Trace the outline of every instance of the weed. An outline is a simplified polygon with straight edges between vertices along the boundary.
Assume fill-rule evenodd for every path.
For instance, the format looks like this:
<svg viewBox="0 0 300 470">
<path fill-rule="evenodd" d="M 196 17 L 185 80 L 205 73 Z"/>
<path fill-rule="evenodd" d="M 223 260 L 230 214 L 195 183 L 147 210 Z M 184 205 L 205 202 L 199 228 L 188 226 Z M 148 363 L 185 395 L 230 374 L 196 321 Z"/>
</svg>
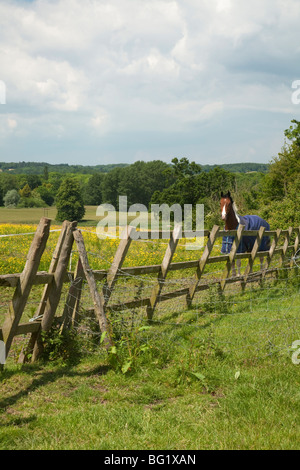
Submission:
<svg viewBox="0 0 300 470">
<path fill-rule="evenodd" d="M 49 332 L 42 332 L 43 351 L 42 358 L 44 360 L 59 362 L 65 364 L 77 364 L 82 354 L 81 339 L 74 329 L 65 330 L 62 332 L 60 331 L 59 326 L 56 325 L 51 328 Z"/>
</svg>

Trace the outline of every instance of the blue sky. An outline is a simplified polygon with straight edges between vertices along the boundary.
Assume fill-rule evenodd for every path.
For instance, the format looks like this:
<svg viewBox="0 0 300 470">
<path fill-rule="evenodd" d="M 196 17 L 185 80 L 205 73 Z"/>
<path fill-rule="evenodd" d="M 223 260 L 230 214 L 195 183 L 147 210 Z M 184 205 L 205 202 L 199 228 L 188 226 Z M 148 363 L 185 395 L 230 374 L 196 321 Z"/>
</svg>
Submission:
<svg viewBox="0 0 300 470">
<path fill-rule="evenodd" d="M 52 163 L 86 164 L 90 165 L 160 159 L 169 162 L 175 157 L 186 157 L 201 164 L 245 162 L 267 162 L 279 152 L 284 142 L 284 131 L 293 119 L 300 119 L 300 105 L 292 102 L 292 83 L 300 78 L 300 0 L 124 0 L 66 0 L 8 1 L 0 0 L 0 80 L 6 84 L 6 104 L 0 104 L 0 161 L 40 161 Z"/>
</svg>

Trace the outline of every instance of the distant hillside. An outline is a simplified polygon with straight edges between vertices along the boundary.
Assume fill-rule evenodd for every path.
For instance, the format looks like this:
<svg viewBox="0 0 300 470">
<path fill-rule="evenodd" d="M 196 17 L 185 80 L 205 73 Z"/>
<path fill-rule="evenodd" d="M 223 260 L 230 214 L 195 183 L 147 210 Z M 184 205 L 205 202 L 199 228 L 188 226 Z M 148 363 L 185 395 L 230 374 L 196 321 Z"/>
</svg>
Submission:
<svg viewBox="0 0 300 470">
<path fill-rule="evenodd" d="M 110 171 L 116 167 L 124 167 L 128 164 L 110 164 L 104 165 L 86 166 L 80 165 L 58 164 L 51 164 L 43 162 L 42 163 L 32 162 L 5 163 L 0 162 L 0 169 L 4 172 L 10 172 L 16 174 L 29 174 L 42 175 L 46 166 L 48 168 L 48 172 L 69 173 L 92 174 L 98 172 L 106 173 Z"/>
<path fill-rule="evenodd" d="M 218 166 L 224 169 L 225 170 L 232 172 L 240 173 L 257 172 L 267 173 L 267 172 L 269 168 L 269 164 L 264 164 L 247 162 L 245 163 L 235 163 L 231 164 L 213 165 L 202 165 L 203 170 L 205 171 L 209 171 Z"/>
<path fill-rule="evenodd" d="M 99 172 L 106 173 L 117 167 L 121 168 L 130 165 L 128 164 L 111 164 L 90 166 L 80 165 L 59 164 L 55 164 L 31 162 L 5 163 L 0 162 L 0 171 L 9 172 L 16 174 L 28 174 L 43 175 L 46 166 L 48 168 L 48 172 L 56 172 L 65 174 L 68 173 L 91 174 Z M 208 172 L 218 166 L 230 172 L 246 173 L 255 171 L 265 173 L 268 171 L 269 165 L 265 164 L 253 163 L 248 162 L 246 163 L 239 163 L 215 165 L 202 165 L 203 171 Z"/>
</svg>

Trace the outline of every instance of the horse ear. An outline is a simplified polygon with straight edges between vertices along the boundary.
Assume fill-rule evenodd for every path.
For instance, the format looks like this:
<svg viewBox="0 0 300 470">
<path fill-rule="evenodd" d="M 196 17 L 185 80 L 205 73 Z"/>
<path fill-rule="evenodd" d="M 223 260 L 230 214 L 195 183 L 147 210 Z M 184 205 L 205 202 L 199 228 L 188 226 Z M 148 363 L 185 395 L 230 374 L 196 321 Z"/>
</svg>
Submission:
<svg viewBox="0 0 300 470">
<path fill-rule="evenodd" d="M 229 193 L 227 193 L 229 198 L 231 197 L 230 191 L 227 192 Z"/>
<path fill-rule="evenodd" d="M 222 190 L 221 192 L 221 198 L 223 198 L 224 197 L 223 192 Z"/>
</svg>

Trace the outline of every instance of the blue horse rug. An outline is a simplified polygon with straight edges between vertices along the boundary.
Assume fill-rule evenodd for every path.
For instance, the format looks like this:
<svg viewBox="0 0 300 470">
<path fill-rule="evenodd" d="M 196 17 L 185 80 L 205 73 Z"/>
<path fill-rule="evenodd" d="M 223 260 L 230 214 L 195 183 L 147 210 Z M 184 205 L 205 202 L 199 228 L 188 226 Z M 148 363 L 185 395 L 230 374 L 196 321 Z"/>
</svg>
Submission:
<svg viewBox="0 0 300 470">
<path fill-rule="evenodd" d="M 245 216 L 239 216 L 240 220 L 240 224 L 245 226 L 245 230 L 259 230 L 261 226 L 265 227 L 268 232 L 270 230 L 270 226 L 265 220 L 258 216 L 254 215 L 247 215 Z M 256 239 L 256 236 L 243 236 L 237 250 L 237 253 L 251 252 Z M 228 254 L 231 250 L 234 239 L 234 236 L 224 236 L 222 242 L 221 254 Z M 264 236 L 259 247 L 258 251 L 265 251 L 269 250 L 270 246 L 270 239 L 268 236 Z M 236 229 L 239 227 L 237 225 Z"/>
</svg>

